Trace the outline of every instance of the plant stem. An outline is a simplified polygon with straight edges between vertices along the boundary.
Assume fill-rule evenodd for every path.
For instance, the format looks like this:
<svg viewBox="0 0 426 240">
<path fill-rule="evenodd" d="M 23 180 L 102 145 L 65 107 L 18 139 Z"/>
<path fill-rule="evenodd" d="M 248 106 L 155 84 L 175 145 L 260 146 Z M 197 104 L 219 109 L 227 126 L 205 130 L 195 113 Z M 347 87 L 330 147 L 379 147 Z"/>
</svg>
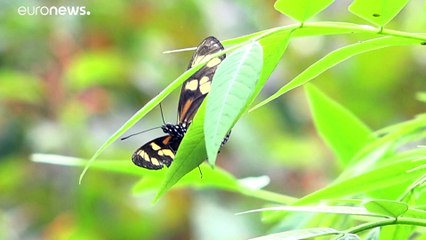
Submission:
<svg viewBox="0 0 426 240">
<path fill-rule="evenodd" d="M 357 233 L 371 229 L 378 227 L 390 225 L 412 225 L 426 227 L 426 220 L 416 218 L 404 217 L 398 217 L 400 218 L 395 218 L 383 220 L 362 224 L 358 226 L 351 228 L 346 232 L 350 233 L 357 234 Z"/>
</svg>

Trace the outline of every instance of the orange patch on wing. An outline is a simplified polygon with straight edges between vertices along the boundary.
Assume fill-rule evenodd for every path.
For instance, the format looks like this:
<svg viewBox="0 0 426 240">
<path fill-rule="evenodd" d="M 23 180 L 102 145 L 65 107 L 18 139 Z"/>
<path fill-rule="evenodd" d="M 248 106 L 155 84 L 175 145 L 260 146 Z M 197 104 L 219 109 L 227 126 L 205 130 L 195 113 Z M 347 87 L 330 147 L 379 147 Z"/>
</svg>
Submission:
<svg viewBox="0 0 426 240">
<path fill-rule="evenodd" d="M 168 145 L 169 141 L 170 143 L 171 137 L 172 136 L 169 136 L 165 138 L 162 142 L 164 145 Z"/>
<path fill-rule="evenodd" d="M 180 116 L 182 117 L 186 116 L 187 113 L 193 101 L 193 99 L 188 99 L 185 103 L 181 111 Z"/>
</svg>

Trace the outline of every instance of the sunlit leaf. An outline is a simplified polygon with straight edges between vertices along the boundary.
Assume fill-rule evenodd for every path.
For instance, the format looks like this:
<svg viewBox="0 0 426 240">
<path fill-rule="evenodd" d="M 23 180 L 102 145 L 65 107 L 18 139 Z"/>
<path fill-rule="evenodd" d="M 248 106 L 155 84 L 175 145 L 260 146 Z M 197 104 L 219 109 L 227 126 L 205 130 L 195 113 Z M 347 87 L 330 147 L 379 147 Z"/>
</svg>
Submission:
<svg viewBox="0 0 426 240">
<path fill-rule="evenodd" d="M 262 52 L 262 48 L 259 43 L 253 42 L 241 48 L 234 52 L 222 62 L 216 71 L 212 81 L 212 87 L 207 99 L 205 125 L 204 133 L 206 141 L 206 145 L 209 162 L 214 165 L 218 151 L 224 138 L 229 131 L 246 108 L 249 103 L 250 98 L 253 94 L 262 68 L 263 59 Z"/>
<path fill-rule="evenodd" d="M 408 39 L 389 37 L 383 37 L 356 43 L 343 47 L 332 52 L 327 55 L 313 64 L 272 95 L 255 106 L 249 111 L 252 111 L 266 104 L 282 95 L 291 90 L 304 84 L 308 82 L 327 70 L 344 61 L 354 56 L 371 51 L 376 50 L 387 47 L 394 46 L 400 46 L 412 44 L 420 44 L 420 40 L 412 39 Z"/>
<path fill-rule="evenodd" d="M 394 201 L 386 200 L 373 200 L 365 203 L 364 206 L 370 212 L 384 215 L 392 217 L 398 217 L 405 213 L 408 209 L 408 205 L 406 203 Z"/>
<path fill-rule="evenodd" d="M 381 26 L 385 25 L 395 17 L 405 6 L 409 0 L 354 0 L 349 7 L 349 11 L 361 18 L 365 19 L 371 23 Z"/>
<path fill-rule="evenodd" d="M 296 1 L 292 0 L 277 0 L 274 5 L 275 9 L 284 14 L 301 22 L 305 22 L 308 19 L 314 16 L 329 6 L 335 0 L 300 0 Z"/>
</svg>

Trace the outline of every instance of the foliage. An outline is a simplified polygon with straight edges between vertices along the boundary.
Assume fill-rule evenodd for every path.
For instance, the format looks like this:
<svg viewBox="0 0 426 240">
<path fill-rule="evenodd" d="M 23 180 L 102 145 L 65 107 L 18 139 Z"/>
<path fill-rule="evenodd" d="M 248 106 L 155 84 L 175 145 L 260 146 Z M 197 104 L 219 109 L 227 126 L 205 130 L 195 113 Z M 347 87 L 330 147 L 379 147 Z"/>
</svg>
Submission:
<svg viewBox="0 0 426 240">
<path fill-rule="evenodd" d="M 154 200 L 167 196 L 167 192 L 173 188 L 221 189 L 261 200 L 256 205 L 258 209 L 245 212 L 241 214 L 260 212 L 265 224 L 272 227 L 272 233 L 253 239 L 302 239 L 325 236 L 337 239 L 397 239 L 422 238 L 426 221 L 424 182 L 426 178 L 426 148 L 418 145 L 425 139 L 426 115 L 415 111 L 416 116 L 392 125 L 382 124 L 376 132 L 365 122 L 366 116 L 352 112 L 350 108 L 331 97 L 311 82 L 343 62 L 376 51 L 384 51 L 392 47 L 411 47 L 425 45 L 426 34 L 392 30 L 385 27 L 407 5 L 409 1 L 354 1 L 349 7 L 349 12 L 364 19 L 374 26 L 368 26 L 350 22 L 332 22 L 308 21 L 332 6 L 333 1 L 299 1 L 277 0 L 274 6 L 277 11 L 300 22 L 273 28 L 223 41 L 226 49 L 183 73 L 148 102 L 109 137 L 88 161 L 56 155 L 32 154 L 32 161 L 52 164 L 84 167 L 80 182 L 89 167 L 143 178 L 133 186 L 133 192 L 139 194 L 155 190 L 157 194 Z M 220 143 L 230 129 L 238 127 L 237 123 L 249 112 L 253 114 L 263 111 L 295 89 L 303 86 L 315 129 L 328 148 L 333 152 L 336 160 L 341 168 L 329 183 L 298 198 L 264 189 L 269 182 L 269 178 L 261 177 L 240 179 L 215 164 Z M 226 60 L 220 65 L 214 78 L 211 92 L 197 113 L 180 147 L 175 160 L 169 169 L 156 172 L 136 168 L 127 161 L 95 160 L 122 135 L 144 117 L 177 88 L 191 75 L 211 59 L 225 53 L 230 53 Z M 254 101 L 267 87 L 268 81 L 282 59 L 288 54 L 288 45 L 302 37 L 313 36 L 326 38 L 332 35 L 347 35 L 356 41 L 330 51 L 301 71 L 287 83 L 276 87 L 276 91 L 261 102 Z M 86 88 L 96 85 L 119 86 L 105 76 L 121 76 L 125 70 L 123 62 L 114 58 L 97 57 L 103 67 L 100 75 L 92 73 L 87 81 L 81 71 L 92 66 L 89 58 L 86 68 L 78 64 L 80 70 L 70 71 L 69 76 L 80 75 L 81 79 L 72 89 Z M 282 148 L 274 144 L 274 129 L 269 129 L 265 145 Z M 255 164 L 275 166 L 262 158 Z M 29 102 L 40 101 L 37 95 L 30 95 Z M 238 150 L 254 152 L 259 150 L 251 148 Z M 259 126 L 265 126 L 269 122 L 263 121 Z M 303 151 L 295 151 L 302 158 Z M 200 164 L 201 180 L 197 168 Z M 113 64 L 116 68 L 104 67 Z M 383 117 L 382 122 L 391 122 Z M 380 69 L 383 64 L 373 66 Z M 202 163 L 208 156 L 208 163 Z"/>
</svg>

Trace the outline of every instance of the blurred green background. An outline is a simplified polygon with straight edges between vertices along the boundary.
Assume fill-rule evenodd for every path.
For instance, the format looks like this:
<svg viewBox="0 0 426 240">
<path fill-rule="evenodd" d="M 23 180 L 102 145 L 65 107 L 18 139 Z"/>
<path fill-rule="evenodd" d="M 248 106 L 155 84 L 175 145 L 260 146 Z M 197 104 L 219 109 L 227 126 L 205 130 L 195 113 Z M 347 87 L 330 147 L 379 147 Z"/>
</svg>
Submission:
<svg viewBox="0 0 426 240">
<path fill-rule="evenodd" d="M 164 1 L 72 1 L 0 0 L 0 239 L 242 239 L 262 235 L 268 228 L 256 214 L 237 216 L 233 213 L 264 206 L 262 201 L 231 193 L 214 190 L 173 190 L 155 205 L 151 204 L 155 191 L 135 195 L 130 191 L 137 178 L 90 169 L 81 186 L 77 180 L 82 169 L 30 162 L 31 153 L 46 153 L 87 158 L 135 112 L 185 70 L 192 52 L 169 54 L 161 53 L 166 50 L 196 46 L 205 36 L 213 35 L 223 40 L 278 26 L 296 23 L 273 10 L 273 0 L 204 1 L 200 0 Z M 317 135 L 313 126 L 302 88 L 295 90 L 262 108 L 244 116 L 234 129 L 230 140 L 219 156 L 218 164 L 239 178 L 267 175 L 271 180 L 268 190 L 294 196 L 302 196 L 326 184 L 341 170 L 333 155 Z M 424 104 L 416 99 L 416 92 L 425 91 L 426 52 L 423 46 L 384 49 L 348 60 L 315 79 L 314 83 L 329 95 L 346 106 L 375 130 L 408 119 L 425 110 Z M 328 36 L 293 39 L 281 63 L 260 95 L 261 99 L 267 97 L 318 59 L 334 49 L 372 36 Z M 426 29 L 426 18 L 421 1 L 412 1 L 388 27 L 405 31 L 422 32 Z M 133 166 L 130 157 L 134 150 L 150 139 L 161 134 L 161 130 L 149 132 L 115 144 L 102 154 L 101 159 L 119 159 Z M 32 7 L 44 5 L 85 6 L 92 14 L 88 16 L 22 16 L 17 13 L 18 6 Z M 350 1 L 338 1 L 313 20 L 344 21 L 365 24 L 362 20 L 348 13 L 346 9 Z M 160 126 L 162 122 L 159 108 L 137 124 L 132 132 Z M 175 122 L 178 95 L 176 91 L 162 104 L 166 121 Z"/>
</svg>

